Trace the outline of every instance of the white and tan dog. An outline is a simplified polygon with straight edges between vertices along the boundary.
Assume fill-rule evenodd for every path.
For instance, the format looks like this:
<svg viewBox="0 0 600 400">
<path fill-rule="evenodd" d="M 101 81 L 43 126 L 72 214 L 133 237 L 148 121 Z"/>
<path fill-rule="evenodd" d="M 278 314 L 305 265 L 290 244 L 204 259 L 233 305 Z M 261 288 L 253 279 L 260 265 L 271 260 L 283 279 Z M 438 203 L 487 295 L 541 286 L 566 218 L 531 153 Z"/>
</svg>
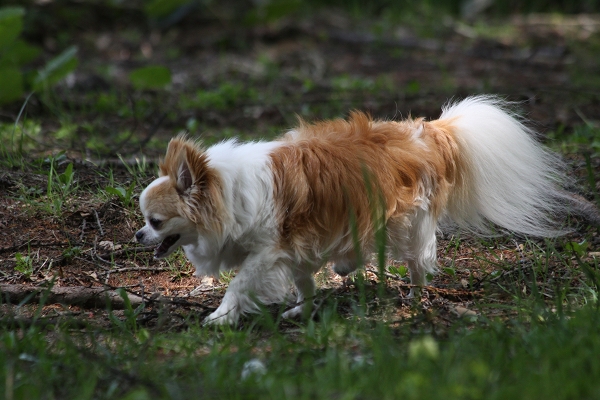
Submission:
<svg viewBox="0 0 600 400">
<path fill-rule="evenodd" d="M 164 258 L 181 246 L 199 275 L 216 275 L 222 270 L 239 268 L 220 305 L 206 320 L 212 323 L 235 323 L 242 314 L 258 310 L 256 301 L 267 304 L 286 301 L 290 279 L 296 285 L 299 305 L 286 312 L 283 317 L 298 317 L 306 305 L 303 301 L 314 296 L 315 286 L 312 275 L 328 261 L 333 261 L 335 272 L 345 275 L 361 266 L 363 257 L 374 250 L 374 233 L 384 228 L 391 256 L 407 262 L 413 285 L 426 285 L 426 274 L 436 271 L 436 230 L 441 219 L 448 217 L 461 227 L 485 233 L 493 224 L 509 231 L 539 236 L 553 236 L 561 233 L 559 221 L 566 209 L 567 197 L 561 187 L 563 174 L 560 159 L 541 147 L 531 133 L 500 99 L 488 96 L 477 96 L 446 106 L 439 120 L 410 119 L 402 122 L 373 120 L 363 113 L 353 112 L 347 120 L 336 120 L 309 124 L 303 122 L 276 141 L 239 143 L 235 140 L 224 141 L 205 150 L 197 143 L 180 136 L 171 140 L 160 168 L 160 176 L 142 192 L 139 203 L 147 224 L 136 233 L 137 240 L 144 245 L 156 245 L 155 257 Z"/>
</svg>

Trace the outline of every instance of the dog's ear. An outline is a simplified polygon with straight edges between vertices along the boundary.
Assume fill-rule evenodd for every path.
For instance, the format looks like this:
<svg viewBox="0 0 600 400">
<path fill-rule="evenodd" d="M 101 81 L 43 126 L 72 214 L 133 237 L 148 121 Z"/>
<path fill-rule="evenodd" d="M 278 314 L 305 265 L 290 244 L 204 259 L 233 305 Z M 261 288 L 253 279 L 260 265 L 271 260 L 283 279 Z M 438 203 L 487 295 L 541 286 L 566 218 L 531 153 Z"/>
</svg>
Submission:
<svg viewBox="0 0 600 400">
<path fill-rule="evenodd" d="M 180 166 L 185 153 L 186 146 L 189 146 L 189 141 L 183 136 L 180 135 L 170 141 L 164 159 L 159 164 L 160 172 L 160 176 L 168 176 L 175 181 L 179 172 Z"/>
<path fill-rule="evenodd" d="M 187 206 L 182 211 L 187 218 L 195 223 L 217 233 L 222 227 L 221 217 L 224 213 L 224 207 L 222 183 L 216 170 L 210 166 L 208 154 L 197 143 L 187 140 L 183 141 L 175 139 L 169 146 L 161 171 L 168 175 L 182 199 Z"/>
<path fill-rule="evenodd" d="M 209 181 L 214 178 L 208 165 L 208 160 L 205 152 L 193 146 L 186 146 L 181 156 L 177 170 L 176 186 L 178 191 L 181 193 L 189 192 L 190 188 L 194 186 L 201 190 L 202 190 L 209 186 Z"/>
<path fill-rule="evenodd" d="M 210 178 L 208 172 L 208 164 L 207 157 L 203 149 L 195 142 L 186 138 L 185 136 L 180 135 L 170 141 L 165 157 L 160 164 L 160 176 L 168 176 L 175 184 L 177 191 L 181 194 L 188 193 L 193 186 L 203 187 L 207 185 L 206 181 Z"/>
<path fill-rule="evenodd" d="M 191 170 L 186 158 L 182 158 L 180 165 L 178 169 L 176 183 L 177 190 L 181 193 L 186 192 L 194 183 L 194 177 Z"/>
</svg>

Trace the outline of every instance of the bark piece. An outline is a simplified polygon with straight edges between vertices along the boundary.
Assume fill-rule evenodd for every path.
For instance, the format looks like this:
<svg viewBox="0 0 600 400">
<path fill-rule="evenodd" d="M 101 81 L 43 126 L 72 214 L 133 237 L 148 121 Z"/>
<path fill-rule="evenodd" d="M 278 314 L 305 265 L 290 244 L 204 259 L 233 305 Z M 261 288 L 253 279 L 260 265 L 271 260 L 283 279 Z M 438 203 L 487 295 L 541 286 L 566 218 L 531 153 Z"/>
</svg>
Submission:
<svg viewBox="0 0 600 400">
<path fill-rule="evenodd" d="M 76 305 L 85 308 L 105 308 L 109 303 L 112 309 L 123 309 L 126 303 L 117 291 L 99 287 L 84 287 L 80 286 L 43 288 L 19 284 L 2 284 L 0 287 L 1 301 L 5 303 L 10 303 L 15 304 L 23 302 L 28 303 L 39 303 L 43 296 L 47 296 L 44 304 L 53 304 Z M 127 295 L 132 307 L 136 307 L 142 303 L 142 297 L 127 292 Z"/>
</svg>

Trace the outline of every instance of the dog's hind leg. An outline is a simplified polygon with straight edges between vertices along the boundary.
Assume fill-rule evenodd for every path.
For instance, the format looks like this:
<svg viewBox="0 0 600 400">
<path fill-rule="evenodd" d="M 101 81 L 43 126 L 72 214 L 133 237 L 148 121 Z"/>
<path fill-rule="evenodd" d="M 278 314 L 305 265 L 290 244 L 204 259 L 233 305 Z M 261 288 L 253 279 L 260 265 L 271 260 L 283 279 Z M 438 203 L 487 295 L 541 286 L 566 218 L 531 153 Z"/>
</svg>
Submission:
<svg viewBox="0 0 600 400">
<path fill-rule="evenodd" d="M 410 221 L 401 228 L 398 232 L 394 232 L 398 242 L 395 246 L 394 253 L 398 253 L 399 257 L 406 261 L 410 276 L 412 287 L 407 297 L 411 298 L 420 296 L 421 288 L 427 284 L 427 273 L 433 273 L 437 270 L 436 261 L 437 257 L 436 238 L 437 220 L 426 210 L 422 209 L 418 209 Z"/>
</svg>

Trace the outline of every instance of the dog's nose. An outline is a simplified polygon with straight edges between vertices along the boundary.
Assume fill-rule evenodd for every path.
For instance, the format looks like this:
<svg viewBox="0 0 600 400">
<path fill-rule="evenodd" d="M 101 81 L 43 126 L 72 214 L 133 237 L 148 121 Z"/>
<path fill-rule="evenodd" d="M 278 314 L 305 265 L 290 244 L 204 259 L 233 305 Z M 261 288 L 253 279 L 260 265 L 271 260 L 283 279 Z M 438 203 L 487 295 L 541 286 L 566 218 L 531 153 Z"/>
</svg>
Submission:
<svg viewBox="0 0 600 400">
<path fill-rule="evenodd" d="M 139 242 L 143 239 L 144 235 L 144 232 L 141 230 L 140 230 L 136 232 L 135 237 L 138 242 Z"/>
</svg>

